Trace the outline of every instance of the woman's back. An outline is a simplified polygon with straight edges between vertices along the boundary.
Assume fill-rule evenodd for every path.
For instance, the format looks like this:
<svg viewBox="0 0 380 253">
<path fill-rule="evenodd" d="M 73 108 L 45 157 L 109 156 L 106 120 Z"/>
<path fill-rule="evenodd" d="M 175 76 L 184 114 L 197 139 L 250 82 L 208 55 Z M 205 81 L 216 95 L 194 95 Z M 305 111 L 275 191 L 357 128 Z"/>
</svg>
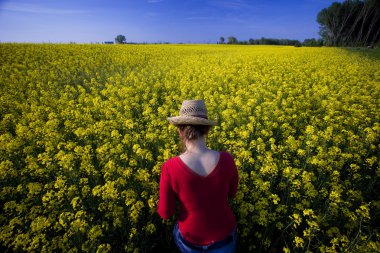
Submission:
<svg viewBox="0 0 380 253">
<path fill-rule="evenodd" d="M 212 150 L 208 150 L 201 153 L 196 153 L 186 152 L 182 154 L 179 156 L 182 161 L 187 165 L 187 167 L 199 175 L 205 177 L 209 175 L 215 168 L 218 163 L 220 156 L 219 152 Z"/>
<path fill-rule="evenodd" d="M 199 245 L 204 245 L 222 239 L 227 236 L 236 225 L 236 219 L 228 203 L 228 197 L 233 197 L 236 193 L 238 181 L 237 169 L 234 163 L 232 156 L 226 152 L 215 152 L 209 154 L 213 159 L 217 161 L 213 168 L 210 163 L 208 168 L 211 168 L 208 174 L 201 175 L 192 169 L 178 156 L 171 159 L 164 163 L 162 169 L 162 175 L 160 185 L 160 200 L 158 210 L 162 217 L 169 217 L 174 213 L 176 208 L 175 202 L 178 198 L 180 202 L 180 210 L 177 216 L 179 227 L 185 239 L 192 243 Z M 198 164 L 203 170 L 204 160 L 199 157 L 191 157 L 195 160 L 188 159 L 194 164 Z"/>
</svg>

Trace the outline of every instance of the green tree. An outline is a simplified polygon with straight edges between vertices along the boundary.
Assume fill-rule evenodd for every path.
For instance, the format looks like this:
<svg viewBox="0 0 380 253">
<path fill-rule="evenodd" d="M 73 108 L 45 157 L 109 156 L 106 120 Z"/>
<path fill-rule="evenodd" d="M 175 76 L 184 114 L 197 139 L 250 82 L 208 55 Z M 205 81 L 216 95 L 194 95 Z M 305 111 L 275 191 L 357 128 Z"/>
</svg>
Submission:
<svg viewBox="0 0 380 253">
<path fill-rule="evenodd" d="M 304 46 L 312 47 L 316 47 L 324 45 L 323 44 L 323 43 L 322 39 L 318 39 L 312 38 L 310 39 L 305 39 L 303 43 Z"/>
<path fill-rule="evenodd" d="M 228 39 L 227 43 L 230 44 L 237 44 L 238 42 L 237 38 L 233 36 L 229 36 Z"/>
<path fill-rule="evenodd" d="M 126 41 L 126 37 L 125 36 L 120 34 L 121 35 L 117 35 L 115 39 L 115 42 L 118 44 L 124 44 Z"/>
<path fill-rule="evenodd" d="M 332 3 L 328 8 L 322 9 L 317 16 L 317 21 L 320 25 L 320 34 L 326 45 L 331 46 L 363 46 L 377 44 L 380 40 L 380 1 L 376 0 L 366 0 L 362 1 L 356 0 L 347 0 L 341 3 L 337 2 Z"/>
<path fill-rule="evenodd" d="M 219 38 L 219 44 L 224 44 L 225 42 L 225 38 L 223 36 Z"/>
</svg>

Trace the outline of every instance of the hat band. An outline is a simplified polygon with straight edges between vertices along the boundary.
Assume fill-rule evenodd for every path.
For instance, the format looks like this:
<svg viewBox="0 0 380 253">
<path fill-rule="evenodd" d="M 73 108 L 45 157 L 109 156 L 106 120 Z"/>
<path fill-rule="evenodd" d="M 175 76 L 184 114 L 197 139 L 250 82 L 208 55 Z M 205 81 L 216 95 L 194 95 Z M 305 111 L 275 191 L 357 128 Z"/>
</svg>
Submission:
<svg viewBox="0 0 380 253">
<path fill-rule="evenodd" d="M 208 117 L 206 116 L 200 115 L 196 115 L 198 116 L 192 116 L 195 117 L 200 117 L 198 118 L 208 119 Z"/>
<path fill-rule="evenodd" d="M 207 119 L 208 121 L 208 116 L 206 115 L 196 115 L 184 114 L 180 114 L 180 116 L 184 116 L 184 117 L 188 116 L 193 117 Z"/>
</svg>

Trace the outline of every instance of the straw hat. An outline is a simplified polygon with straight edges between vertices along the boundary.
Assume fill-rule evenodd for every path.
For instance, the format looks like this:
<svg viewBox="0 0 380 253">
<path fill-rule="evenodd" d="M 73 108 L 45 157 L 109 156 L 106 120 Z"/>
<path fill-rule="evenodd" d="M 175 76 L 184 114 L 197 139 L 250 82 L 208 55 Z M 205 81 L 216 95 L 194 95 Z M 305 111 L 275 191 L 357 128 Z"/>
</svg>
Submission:
<svg viewBox="0 0 380 253">
<path fill-rule="evenodd" d="M 204 100 L 184 100 L 181 107 L 180 112 L 179 111 L 180 116 L 169 117 L 168 119 L 169 123 L 173 124 L 174 125 L 206 125 L 213 126 L 217 124 L 217 122 L 216 121 L 208 120 L 207 111 L 206 106 Z"/>
</svg>

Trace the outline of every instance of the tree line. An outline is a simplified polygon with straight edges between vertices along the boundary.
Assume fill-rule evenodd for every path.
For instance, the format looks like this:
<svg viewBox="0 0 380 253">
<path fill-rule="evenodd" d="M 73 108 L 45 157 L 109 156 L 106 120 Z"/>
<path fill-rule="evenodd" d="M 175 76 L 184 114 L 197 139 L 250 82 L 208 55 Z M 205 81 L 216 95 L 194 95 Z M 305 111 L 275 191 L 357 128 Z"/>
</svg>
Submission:
<svg viewBox="0 0 380 253">
<path fill-rule="evenodd" d="M 236 37 L 232 36 L 228 36 L 227 40 L 223 37 L 219 38 L 218 44 L 230 44 L 251 45 L 280 45 L 301 46 L 322 46 L 323 44 L 323 40 L 321 39 L 309 38 L 311 39 L 305 39 L 302 43 L 298 40 L 287 39 L 283 39 L 267 38 L 263 37 L 259 39 L 252 39 L 239 41 Z"/>
</svg>

